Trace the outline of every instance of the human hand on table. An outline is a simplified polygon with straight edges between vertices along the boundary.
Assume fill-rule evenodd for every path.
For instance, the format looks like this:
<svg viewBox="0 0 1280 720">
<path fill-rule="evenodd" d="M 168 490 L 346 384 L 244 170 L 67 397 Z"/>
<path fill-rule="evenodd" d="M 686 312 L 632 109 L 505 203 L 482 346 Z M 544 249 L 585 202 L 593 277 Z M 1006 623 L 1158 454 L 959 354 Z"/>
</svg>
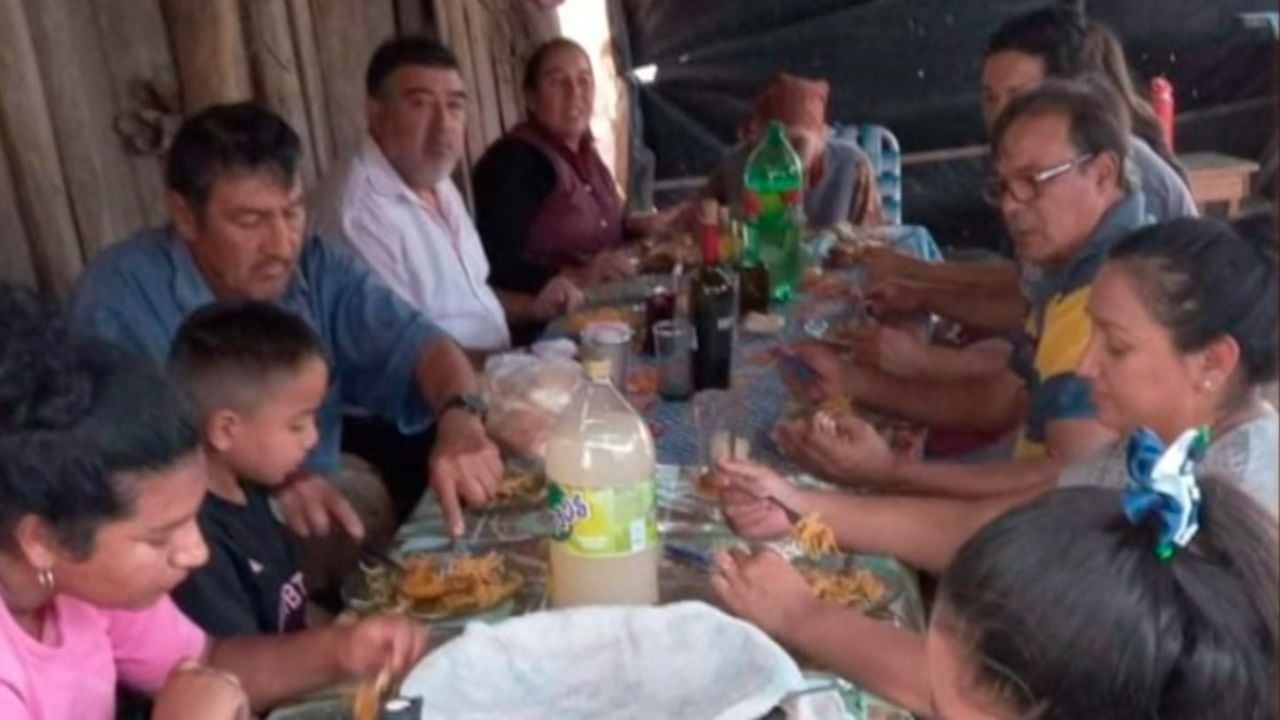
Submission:
<svg viewBox="0 0 1280 720">
<path fill-rule="evenodd" d="M 854 362 L 863 365 L 868 365 L 888 374 L 903 378 L 919 377 L 928 367 L 928 348 L 918 336 L 893 326 L 877 324 L 859 327 L 850 331 Z"/>
<path fill-rule="evenodd" d="M 532 311 L 535 318 L 541 321 L 547 321 L 574 311 L 582 305 L 585 299 L 584 292 L 570 279 L 564 275 L 557 275 L 545 284 L 533 301 Z"/>
<path fill-rule="evenodd" d="M 399 678 L 406 674 L 428 650 L 428 632 L 421 623 L 401 615 L 376 615 L 348 624 L 331 626 L 331 653 L 343 675 L 350 678 L 370 678 L 385 670 L 394 678 Z"/>
<path fill-rule="evenodd" d="M 300 471 L 289 478 L 287 483 L 274 491 L 274 497 L 287 526 L 300 537 L 327 536 L 335 524 L 340 527 L 355 540 L 362 540 L 366 532 L 363 523 L 350 502 L 324 476 L 308 471 Z"/>
<path fill-rule="evenodd" d="M 503 467 L 500 452 L 487 435 L 479 418 L 463 408 L 454 408 L 438 418 L 435 442 L 428 460 L 429 483 L 439 499 L 447 528 L 453 537 L 459 537 L 465 530 L 462 508 L 463 500 L 469 505 L 483 505 L 493 499 L 502 477 Z"/>
<path fill-rule="evenodd" d="M 779 369 L 788 385 L 798 391 L 802 400 L 815 403 L 834 398 L 848 398 L 848 374 L 849 362 L 827 346 L 816 342 L 804 341 L 790 346 L 789 351 L 811 371 L 812 377 L 802 378 L 785 362 L 779 364 Z"/>
<path fill-rule="evenodd" d="M 820 602 L 807 582 L 782 554 L 773 549 L 763 549 L 752 555 L 736 550 L 718 552 L 716 556 L 716 569 L 711 579 L 713 589 L 728 611 L 752 623 L 770 635 L 777 637 L 794 627 L 802 619 L 811 615 L 814 607 Z"/>
<path fill-rule="evenodd" d="M 746 539 L 759 540 L 779 539 L 790 535 L 793 530 L 791 521 L 779 503 L 799 512 L 800 499 L 798 489 L 770 468 L 755 462 L 725 459 L 721 461 L 715 471 L 715 478 L 722 488 L 720 495 L 721 510 L 731 528 L 737 535 Z"/>
<path fill-rule="evenodd" d="M 186 720 L 192 718 L 203 720 L 247 720 L 251 717 L 249 699 L 238 678 L 234 675 L 192 660 L 186 660 L 179 664 L 172 672 L 155 698 L 151 716 L 155 720 Z"/>
<path fill-rule="evenodd" d="M 809 472 L 837 483 L 861 485 L 882 485 L 890 481 L 896 459 L 888 445 L 873 425 L 851 414 L 833 418 L 821 412 L 813 417 L 779 422 L 770 436 L 783 453 Z"/>
<path fill-rule="evenodd" d="M 638 260 L 629 253 L 622 250 L 600 252 L 594 257 L 586 269 L 586 281 L 588 285 L 597 285 L 629 278 L 636 274 L 639 264 Z"/>
</svg>

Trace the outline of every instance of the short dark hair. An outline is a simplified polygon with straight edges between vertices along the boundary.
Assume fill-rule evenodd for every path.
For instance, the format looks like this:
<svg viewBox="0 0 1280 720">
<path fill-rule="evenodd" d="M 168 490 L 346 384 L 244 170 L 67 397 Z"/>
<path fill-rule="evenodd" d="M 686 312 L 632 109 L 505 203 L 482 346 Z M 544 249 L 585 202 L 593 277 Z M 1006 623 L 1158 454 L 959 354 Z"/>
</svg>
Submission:
<svg viewBox="0 0 1280 720">
<path fill-rule="evenodd" d="M 0 286 L 0 543 L 9 541 L 14 525 L 26 515 L 36 515 L 52 526 L 62 546 L 76 557 L 91 555 L 95 534 L 102 523 L 131 515 L 140 474 L 167 469 L 197 450 L 198 438 L 193 410 L 165 373 L 149 358 L 135 355 L 101 340 L 70 337 L 30 295 Z"/>
<path fill-rule="evenodd" d="M 523 88 L 527 91 L 531 91 L 536 88 L 543 65 L 551 54 L 561 49 L 573 49 L 583 54 L 589 61 L 590 57 L 580 44 L 570 39 L 563 37 L 557 37 L 542 43 L 534 49 L 525 65 L 522 82 Z"/>
<path fill-rule="evenodd" d="M 1170 332 L 1175 346 L 1182 352 L 1193 352 L 1226 335 L 1239 345 L 1243 384 L 1252 386 L 1273 380 L 1277 373 L 1278 280 L 1276 250 L 1270 237 L 1244 237 L 1220 221 L 1200 218 L 1181 218 L 1138 230 L 1117 243 L 1110 251 L 1110 260 L 1122 262 L 1131 270 L 1149 310 Z"/>
<path fill-rule="evenodd" d="M 406 65 L 415 65 L 431 68 L 460 69 L 458 61 L 453 52 L 439 40 L 427 35 L 401 35 L 388 40 L 378 47 L 371 58 L 366 70 L 365 80 L 366 92 L 369 97 L 379 96 L 384 92 L 387 79 L 399 68 Z"/>
<path fill-rule="evenodd" d="M 1081 11 L 1076 8 L 1055 5 L 1008 19 L 997 28 L 988 39 L 985 58 L 1001 52 L 1015 52 L 1039 58 L 1044 64 L 1046 77 L 1075 78 L 1086 72 L 1085 53 L 1088 25 Z"/>
<path fill-rule="evenodd" d="M 324 348 L 318 336 L 301 317 L 270 303 L 234 300 L 214 302 L 192 313 L 179 328 L 170 352 L 170 369 L 202 416 L 222 407 L 247 412 L 263 395 L 264 386 L 286 373 L 296 372 L 308 359 L 325 359 Z"/>
<path fill-rule="evenodd" d="M 1088 153 L 1096 156 L 1109 152 L 1115 155 L 1117 163 L 1117 182 L 1127 191 L 1126 165 L 1130 142 L 1130 131 L 1127 114 L 1122 111 L 1119 99 L 1104 85 L 1091 81 L 1051 79 L 1035 89 L 1013 99 L 994 121 L 991 134 L 991 145 L 993 152 L 997 151 L 1012 124 L 1021 118 L 1051 114 L 1060 114 L 1068 120 L 1070 141 L 1079 153 Z"/>
<path fill-rule="evenodd" d="M 299 137 L 284 119 L 264 107 L 251 102 L 210 106 L 185 120 L 175 136 L 168 155 L 166 174 L 167 187 L 182 196 L 198 214 L 203 212 L 213 186 L 219 175 L 230 172 L 266 170 L 274 174 L 282 184 L 291 187 L 298 179 L 302 149 Z"/>
<path fill-rule="evenodd" d="M 1096 487 L 1060 489 L 1009 512 L 987 525 L 960 549 L 941 582 L 935 620 L 971 658 L 970 684 L 1016 711 L 1047 720 L 1159 718 L 1186 720 L 1213 717 L 1263 720 L 1277 716 L 1277 613 L 1278 593 L 1276 521 L 1266 510 L 1228 481 L 1201 478 L 1202 510 L 1198 534 L 1169 561 L 1156 557 L 1157 533 L 1150 525 L 1135 525 L 1124 516 L 1120 491 Z"/>
</svg>

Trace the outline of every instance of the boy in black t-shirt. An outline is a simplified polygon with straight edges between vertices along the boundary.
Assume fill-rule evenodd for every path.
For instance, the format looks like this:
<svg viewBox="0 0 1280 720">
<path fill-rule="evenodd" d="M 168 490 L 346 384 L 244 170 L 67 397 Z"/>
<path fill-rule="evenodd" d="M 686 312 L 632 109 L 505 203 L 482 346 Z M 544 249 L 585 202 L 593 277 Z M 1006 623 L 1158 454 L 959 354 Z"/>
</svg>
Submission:
<svg viewBox="0 0 1280 720">
<path fill-rule="evenodd" d="M 209 563 L 196 570 L 171 593 L 183 611 L 214 637 L 284 633 L 304 628 L 306 590 L 290 538 L 269 507 L 267 488 L 278 486 L 298 467 L 317 440 L 315 415 L 327 391 L 328 370 L 321 342 L 304 320 L 267 302 L 216 302 L 193 313 L 179 329 L 171 352 L 170 367 L 198 409 L 209 470 L 209 492 L 199 511 L 199 524 L 210 550 Z"/>
</svg>

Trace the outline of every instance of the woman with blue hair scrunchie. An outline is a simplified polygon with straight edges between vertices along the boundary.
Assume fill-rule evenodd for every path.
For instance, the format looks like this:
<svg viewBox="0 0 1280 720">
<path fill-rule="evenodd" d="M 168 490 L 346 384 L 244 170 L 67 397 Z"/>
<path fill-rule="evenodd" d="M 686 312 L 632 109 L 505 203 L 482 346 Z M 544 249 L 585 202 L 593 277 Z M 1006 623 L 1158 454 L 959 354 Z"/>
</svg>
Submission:
<svg viewBox="0 0 1280 720">
<path fill-rule="evenodd" d="M 933 714 L 945 718 L 1055 718 L 1198 720 L 1202 718 L 1264 719 L 1276 717 L 1277 608 L 1279 603 L 1276 522 L 1229 481 L 1195 477 L 1189 456 L 1203 437 L 1191 430 L 1123 490 L 1087 487 L 1059 490 L 993 520 L 959 550 L 942 581 L 925 645 Z"/>
</svg>

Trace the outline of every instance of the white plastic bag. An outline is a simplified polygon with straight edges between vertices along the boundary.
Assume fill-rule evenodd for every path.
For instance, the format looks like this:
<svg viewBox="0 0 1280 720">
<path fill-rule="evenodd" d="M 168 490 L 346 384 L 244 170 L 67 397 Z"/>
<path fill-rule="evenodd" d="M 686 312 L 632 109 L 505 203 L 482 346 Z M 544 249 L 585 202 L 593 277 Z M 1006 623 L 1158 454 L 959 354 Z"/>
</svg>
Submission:
<svg viewBox="0 0 1280 720">
<path fill-rule="evenodd" d="M 555 420 L 584 380 L 581 368 L 574 360 L 553 356 L 543 359 L 522 351 L 492 356 L 487 360 L 482 381 L 482 391 L 488 406 L 486 430 L 509 454 L 540 461 L 544 455 L 546 441 Z"/>
<path fill-rule="evenodd" d="M 425 658 L 405 679 L 400 692 L 423 700 L 422 718 L 456 718 L 470 720 L 573 720 L 677 718 L 695 720 L 754 720 L 768 714 L 789 692 L 805 688 L 805 680 L 791 656 L 759 630 L 702 602 L 687 602 L 657 607 L 588 607 L 531 614 L 493 625 L 470 623 L 464 634 Z M 835 691 L 798 696 L 785 705 L 789 718 L 846 719 L 843 703 Z"/>
</svg>

